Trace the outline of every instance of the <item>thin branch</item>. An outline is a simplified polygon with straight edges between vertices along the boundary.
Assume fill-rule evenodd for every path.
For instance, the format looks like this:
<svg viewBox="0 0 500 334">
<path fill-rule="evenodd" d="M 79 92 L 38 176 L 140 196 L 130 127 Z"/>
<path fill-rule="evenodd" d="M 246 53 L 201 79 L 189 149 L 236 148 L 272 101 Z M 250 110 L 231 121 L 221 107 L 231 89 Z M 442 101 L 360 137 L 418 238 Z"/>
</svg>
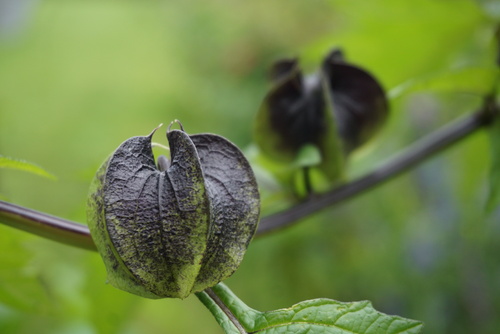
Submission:
<svg viewBox="0 0 500 334">
<path fill-rule="evenodd" d="M 87 226 L 77 223 L 20 206 L 6 202 L 0 200 L 0 223 L 59 242 L 89 250 L 97 251 L 92 239 Z"/>
<path fill-rule="evenodd" d="M 244 328 L 237 318 L 231 311 L 224 303 L 214 291 L 212 288 L 208 288 L 204 290 L 204 291 L 208 297 L 212 299 L 215 304 L 221 309 L 231 322 L 237 329 L 241 334 L 246 334 L 248 333 Z"/>
<path fill-rule="evenodd" d="M 331 206 L 350 199 L 387 181 L 414 167 L 428 158 L 467 137 L 476 131 L 491 123 L 492 118 L 497 116 L 496 106 L 490 101 L 484 108 L 477 112 L 448 125 L 419 141 L 377 168 L 372 172 L 366 175 L 321 195 L 317 195 L 310 199 L 278 213 L 262 218 L 257 233 L 257 237 L 291 225 L 303 218 Z M 2 201 L 0 201 L 0 223 L 66 244 L 90 250 L 96 250 L 87 227 L 77 223 Z"/>
<path fill-rule="evenodd" d="M 465 138 L 479 129 L 491 123 L 493 113 L 492 106 L 487 104 L 483 109 L 471 115 L 454 122 L 425 137 L 370 173 L 366 175 L 323 194 L 315 196 L 290 208 L 272 215 L 262 218 L 256 235 L 263 235 L 291 225 L 303 218 L 326 208 L 352 198 L 389 180 L 414 167 L 428 158 Z"/>
<path fill-rule="evenodd" d="M 310 196 L 312 193 L 313 195 L 313 189 L 311 179 L 311 174 L 310 167 L 308 166 L 302 168 L 302 173 L 304 181 L 305 190 L 307 195 Z"/>
</svg>

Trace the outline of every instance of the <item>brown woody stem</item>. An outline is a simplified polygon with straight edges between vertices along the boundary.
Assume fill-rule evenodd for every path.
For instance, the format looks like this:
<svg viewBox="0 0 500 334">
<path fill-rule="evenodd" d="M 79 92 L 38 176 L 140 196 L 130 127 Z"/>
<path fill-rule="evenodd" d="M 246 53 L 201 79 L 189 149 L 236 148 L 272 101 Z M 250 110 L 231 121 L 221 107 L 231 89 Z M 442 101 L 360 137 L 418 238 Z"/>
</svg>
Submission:
<svg viewBox="0 0 500 334">
<path fill-rule="evenodd" d="M 262 218 L 256 235 L 261 235 L 269 233 L 293 224 L 305 217 L 326 208 L 352 198 L 366 191 L 374 188 L 410 169 L 421 163 L 430 157 L 467 137 L 479 129 L 491 123 L 494 114 L 492 105 L 486 104 L 485 108 L 450 124 L 429 135 L 406 149 L 368 174 L 325 193 L 311 198 L 290 208 L 269 216 Z"/>
<path fill-rule="evenodd" d="M 87 226 L 44 213 L 6 202 L 0 200 L 0 223 L 59 242 L 89 250 L 97 251 Z"/>
<path fill-rule="evenodd" d="M 466 117 L 447 125 L 414 144 L 366 175 L 323 194 L 315 196 L 290 208 L 269 216 L 262 218 L 257 233 L 257 237 L 291 225 L 303 218 L 331 206 L 352 198 L 366 191 L 374 188 L 412 168 L 439 152 L 458 142 L 491 123 L 492 119 L 498 115 L 498 107 L 494 104 L 493 99 L 487 99 L 484 108 Z M 87 227 L 77 223 L 2 201 L 0 201 L 0 223 L 66 244 L 90 250 L 96 250 Z"/>
</svg>

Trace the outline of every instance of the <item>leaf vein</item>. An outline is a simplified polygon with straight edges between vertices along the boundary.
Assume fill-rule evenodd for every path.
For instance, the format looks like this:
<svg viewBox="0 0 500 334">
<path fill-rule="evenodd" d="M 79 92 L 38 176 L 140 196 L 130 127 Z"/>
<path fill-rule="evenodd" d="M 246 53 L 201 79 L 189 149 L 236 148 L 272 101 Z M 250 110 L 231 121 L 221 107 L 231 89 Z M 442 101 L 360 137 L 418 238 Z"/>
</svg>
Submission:
<svg viewBox="0 0 500 334">
<path fill-rule="evenodd" d="M 284 323 L 271 326 L 256 330 L 248 333 L 251 334 L 261 333 L 274 328 L 285 327 L 291 326 L 294 325 L 302 325 L 315 326 L 322 327 L 335 328 L 351 334 L 363 334 L 360 332 L 354 332 L 345 328 L 339 326 L 333 323 L 334 324 L 322 323 L 314 323 L 303 321 L 293 321 L 295 322 Z M 307 329 L 310 330 L 310 328 Z"/>
</svg>

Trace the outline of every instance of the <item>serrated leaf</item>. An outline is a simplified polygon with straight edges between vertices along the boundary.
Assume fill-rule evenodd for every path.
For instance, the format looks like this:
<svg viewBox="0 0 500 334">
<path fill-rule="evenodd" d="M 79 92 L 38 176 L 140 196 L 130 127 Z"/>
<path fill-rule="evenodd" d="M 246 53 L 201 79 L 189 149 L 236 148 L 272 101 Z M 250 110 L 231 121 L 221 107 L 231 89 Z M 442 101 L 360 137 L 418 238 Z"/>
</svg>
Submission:
<svg viewBox="0 0 500 334">
<path fill-rule="evenodd" d="M 245 304 L 226 286 L 221 283 L 211 289 L 222 303 L 217 303 L 207 292 L 197 293 L 198 297 L 207 307 L 227 334 L 256 333 L 262 334 L 295 333 L 322 334 L 326 333 L 333 334 L 411 334 L 420 333 L 423 326 L 421 322 L 385 314 L 375 310 L 369 301 L 364 301 L 345 303 L 329 299 L 317 299 L 300 302 L 289 308 L 266 312 L 260 312 L 249 307 Z"/>
<path fill-rule="evenodd" d="M 41 176 L 54 180 L 57 179 L 54 175 L 48 172 L 41 167 L 33 163 L 24 160 L 16 159 L 0 155 L 0 168 L 5 168 L 19 170 L 24 171 Z"/>
</svg>

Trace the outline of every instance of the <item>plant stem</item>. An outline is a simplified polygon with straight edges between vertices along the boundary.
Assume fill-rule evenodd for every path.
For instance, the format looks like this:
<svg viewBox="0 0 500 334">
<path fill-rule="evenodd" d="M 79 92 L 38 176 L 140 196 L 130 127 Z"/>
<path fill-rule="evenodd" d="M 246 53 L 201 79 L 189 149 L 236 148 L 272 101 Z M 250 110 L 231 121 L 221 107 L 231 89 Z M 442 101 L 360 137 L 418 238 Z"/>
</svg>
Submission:
<svg viewBox="0 0 500 334">
<path fill-rule="evenodd" d="M 311 179 L 310 167 L 308 166 L 302 168 L 302 172 L 304 181 L 304 185 L 307 197 L 310 197 L 313 193 L 313 191 Z"/>
<path fill-rule="evenodd" d="M 220 297 L 219 299 L 219 297 L 212 288 L 208 288 L 203 291 L 203 293 L 204 293 L 211 299 L 228 318 L 241 334 L 246 334 L 248 333 L 236 317 L 231 311 L 224 303 Z M 217 320 L 217 316 L 215 313 L 214 315 Z"/>
<path fill-rule="evenodd" d="M 91 238 L 87 226 L 77 223 L 20 206 L 6 202 L 0 200 L 0 222 L 9 226 L 59 242 L 89 250 L 97 250 Z"/>
<path fill-rule="evenodd" d="M 291 225 L 305 217 L 328 207 L 350 199 L 389 180 L 414 167 L 428 158 L 465 138 L 479 129 L 491 123 L 494 114 L 492 105 L 487 104 L 484 108 L 473 114 L 458 120 L 429 135 L 411 146 L 370 173 L 355 180 L 338 187 L 326 193 L 315 196 L 290 208 L 272 215 L 262 218 L 256 235 L 263 235 Z"/>
<path fill-rule="evenodd" d="M 487 99 L 485 107 L 469 116 L 465 117 L 446 126 L 429 135 L 403 151 L 387 162 L 366 175 L 323 194 L 315 196 L 290 208 L 272 215 L 262 218 L 257 233 L 257 237 L 291 225 L 303 218 L 328 207 L 350 199 L 387 181 L 414 167 L 428 158 L 467 137 L 476 131 L 490 124 L 493 118 L 498 116 L 498 106 L 494 105 L 493 99 Z M 0 222 L 19 229 L 66 244 L 90 250 L 96 250 L 87 227 L 77 223 L 9 203 L 0 200 Z"/>
</svg>

